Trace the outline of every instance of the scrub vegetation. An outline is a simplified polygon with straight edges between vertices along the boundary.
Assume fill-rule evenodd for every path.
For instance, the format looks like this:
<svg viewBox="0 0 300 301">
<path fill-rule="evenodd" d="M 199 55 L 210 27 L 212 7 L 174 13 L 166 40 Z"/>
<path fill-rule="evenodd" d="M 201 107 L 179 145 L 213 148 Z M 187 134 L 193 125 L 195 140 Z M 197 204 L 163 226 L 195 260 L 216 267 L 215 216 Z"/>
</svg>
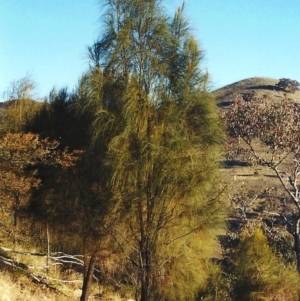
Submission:
<svg viewBox="0 0 300 301">
<path fill-rule="evenodd" d="M 203 53 L 189 28 L 182 4 L 171 17 L 165 14 L 162 2 L 157 0 L 108 0 L 103 4 L 102 29 L 98 39 L 86 49 L 91 62 L 72 93 L 66 88 L 51 91 L 42 103 L 34 98 L 34 84 L 28 76 L 12 84 L 7 93 L 7 100 L 1 108 L 0 144 L 0 285 L 3 289 L 2 300 L 127 300 L 150 301 L 247 300 L 299 300 L 300 243 L 299 232 L 299 146 L 298 104 L 286 96 L 274 103 L 270 94 L 239 93 L 236 99 L 229 87 L 222 91 L 209 92 L 209 74 L 201 68 Z M 237 165 L 247 171 L 256 163 L 252 176 L 260 181 L 260 185 L 245 185 L 237 180 Z M 276 80 L 269 85 L 254 86 L 247 88 L 288 94 L 288 91 L 276 91 Z M 271 210 L 267 205 L 278 201 L 280 193 L 289 205 Z M 266 186 L 261 177 L 261 168 L 273 172 Z"/>
</svg>

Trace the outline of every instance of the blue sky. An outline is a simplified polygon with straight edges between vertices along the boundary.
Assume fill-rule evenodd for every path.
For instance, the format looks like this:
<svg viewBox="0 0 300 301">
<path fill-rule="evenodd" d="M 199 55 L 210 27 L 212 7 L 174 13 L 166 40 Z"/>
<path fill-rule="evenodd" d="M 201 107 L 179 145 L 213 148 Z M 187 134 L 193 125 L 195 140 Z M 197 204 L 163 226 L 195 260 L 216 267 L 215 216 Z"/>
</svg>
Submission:
<svg viewBox="0 0 300 301">
<path fill-rule="evenodd" d="M 218 88 L 242 79 L 257 76 L 276 78 L 288 77 L 300 81 L 300 0 L 292 0 L 186 0 L 186 15 L 190 22 L 191 28 L 205 54 L 202 64 L 203 70 L 207 68 L 211 76 L 213 88 Z M 101 34 L 101 17 L 100 0 L 0 0 L 0 99 L 13 80 L 17 80 L 29 73 L 37 85 L 37 95 L 41 97 L 46 96 L 54 86 L 58 88 L 67 86 L 71 91 L 76 85 L 80 76 L 88 67 L 86 48 Z M 163 2 L 169 14 L 173 13 L 177 6 L 181 5 L 182 0 L 167 0 Z"/>
</svg>

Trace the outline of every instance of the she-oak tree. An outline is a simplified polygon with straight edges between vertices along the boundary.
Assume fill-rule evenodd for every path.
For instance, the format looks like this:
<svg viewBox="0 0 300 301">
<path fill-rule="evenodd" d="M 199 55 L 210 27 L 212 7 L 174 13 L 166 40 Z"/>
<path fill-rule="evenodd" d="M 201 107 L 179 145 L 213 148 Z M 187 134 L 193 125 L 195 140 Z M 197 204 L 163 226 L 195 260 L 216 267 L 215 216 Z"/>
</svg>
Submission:
<svg viewBox="0 0 300 301">
<path fill-rule="evenodd" d="M 83 78 L 79 87 L 77 104 L 78 112 L 92 117 L 91 132 L 92 141 L 89 154 L 106 188 L 110 193 L 111 215 L 119 219 L 110 230 L 125 259 L 126 280 L 136 287 L 136 299 L 143 301 L 156 300 L 193 300 L 205 278 L 204 261 L 210 257 L 216 236 L 224 224 L 225 212 L 220 196 L 220 189 L 216 176 L 219 148 L 222 138 L 213 97 L 206 90 L 208 75 L 201 72 L 199 65 L 202 57 L 196 41 L 191 35 L 183 13 L 183 6 L 176 11 L 174 18 L 167 18 L 160 2 L 156 0 L 107 0 L 103 36 L 88 50 L 94 67 Z M 85 282 L 81 301 L 88 300 L 88 283 Z M 91 256 L 91 265 L 96 260 Z"/>
</svg>

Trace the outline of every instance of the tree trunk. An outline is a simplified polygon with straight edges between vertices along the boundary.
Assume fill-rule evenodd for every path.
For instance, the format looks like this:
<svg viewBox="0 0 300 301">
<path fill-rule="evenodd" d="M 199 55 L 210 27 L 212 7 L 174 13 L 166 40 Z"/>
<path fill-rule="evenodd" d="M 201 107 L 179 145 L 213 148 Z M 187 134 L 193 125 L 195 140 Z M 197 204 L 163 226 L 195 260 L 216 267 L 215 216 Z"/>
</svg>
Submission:
<svg viewBox="0 0 300 301">
<path fill-rule="evenodd" d="M 15 200 L 14 215 L 14 226 L 16 229 L 17 225 L 18 213 L 20 205 L 20 199 L 19 195 L 15 195 Z"/>
<path fill-rule="evenodd" d="M 80 301 L 88 301 L 89 297 L 89 292 L 90 286 L 92 279 L 95 265 L 97 257 L 97 252 L 95 251 L 91 256 L 89 263 L 87 272 L 84 276 L 82 290 L 82 294 L 80 298 Z"/>
<path fill-rule="evenodd" d="M 140 301 L 147 301 L 149 300 L 148 295 L 148 283 L 149 283 L 147 275 L 142 275 L 141 284 L 141 297 Z M 146 274 L 145 272 L 144 274 Z"/>
<path fill-rule="evenodd" d="M 294 249 L 296 254 L 297 266 L 298 273 L 300 274 L 300 216 L 298 216 L 295 222 L 295 227 L 293 235 L 294 239 Z"/>
<path fill-rule="evenodd" d="M 141 285 L 141 296 L 140 301 L 147 301 L 149 300 L 150 284 L 150 256 L 147 251 L 146 252 L 142 252 L 142 266 Z"/>
<path fill-rule="evenodd" d="M 48 275 L 49 269 L 49 264 L 50 248 L 50 236 L 49 229 L 48 220 L 46 223 L 46 228 L 47 244 L 47 248 L 46 263 L 46 269 Z"/>
</svg>

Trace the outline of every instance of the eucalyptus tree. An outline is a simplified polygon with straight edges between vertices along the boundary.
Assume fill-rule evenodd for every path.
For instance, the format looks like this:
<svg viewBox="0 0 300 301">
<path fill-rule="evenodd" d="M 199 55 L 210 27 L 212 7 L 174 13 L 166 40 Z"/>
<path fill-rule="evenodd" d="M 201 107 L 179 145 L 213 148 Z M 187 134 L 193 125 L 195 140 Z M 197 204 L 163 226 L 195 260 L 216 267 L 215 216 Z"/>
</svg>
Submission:
<svg viewBox="0 0 300 301">
<path fill-rule="evenodd" d="M 225 208 L 221 201 L 219 184 L 216 178 L 219 148 L 222 138 L 214 100 L 207 90 L 208 74 L 202 72 L 199 66 L 202 56 L 196 40 L 190 33 L 187 22 L 183 15 L 184 6 L 178 9 L 173 18 L 167 18 L 160 0 L 107 0 L 103 36 L 88 49 L 93 66 L 88 74 L 84 76 L 78 91 L 84 97 L 77 102 L 78 110 L 91 116 L 91 147 L 89 153 L 102 179 L 102 183 L 112 194 L 107 201 L 111 204 L 110 215 L 117 221 L 110 229 L 110 233 L 122 252 L 125 260 L 126 280 L 136 287 L 136 298 L 142 301 L 155 300 L 191 300 L 195 298 L 198 288 L 205 281 L 204 261 L 210 257 L 216 236 L 224 224 Z"/>
</svg>

